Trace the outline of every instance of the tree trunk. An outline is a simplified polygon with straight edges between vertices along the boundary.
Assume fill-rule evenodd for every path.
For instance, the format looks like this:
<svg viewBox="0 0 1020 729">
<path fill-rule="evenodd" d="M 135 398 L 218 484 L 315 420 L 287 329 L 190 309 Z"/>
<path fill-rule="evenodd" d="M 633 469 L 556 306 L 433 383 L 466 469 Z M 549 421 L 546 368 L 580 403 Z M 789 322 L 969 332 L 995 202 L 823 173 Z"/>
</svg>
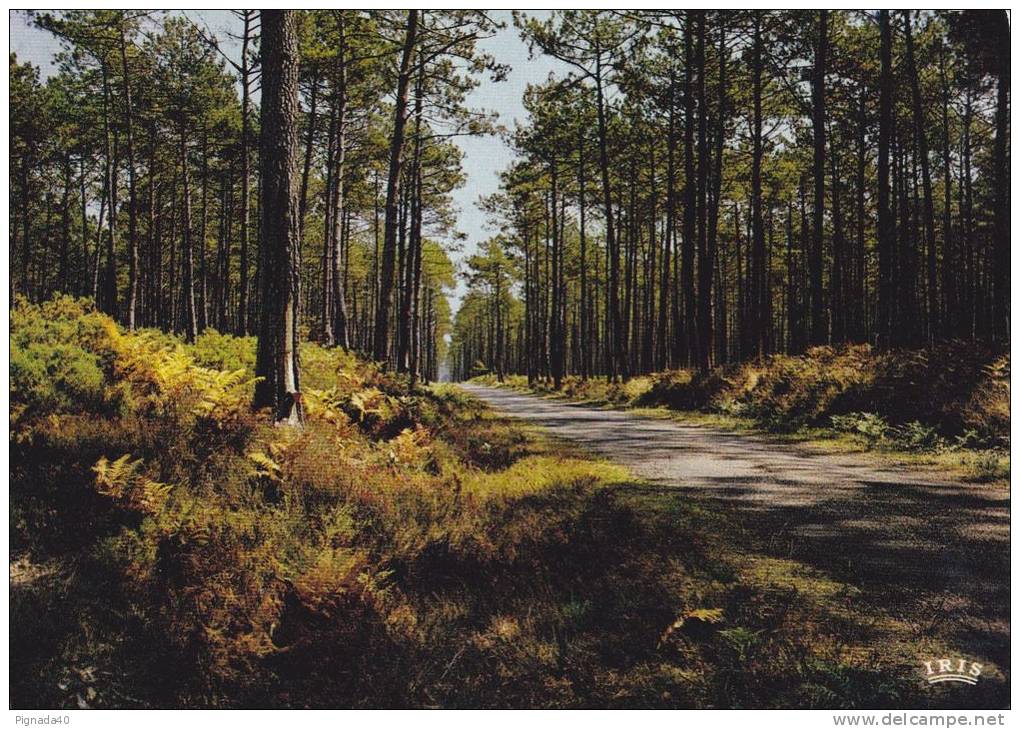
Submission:
<svg viewBox="0 0 1020 729">
<path fill-rule="evenodd" d="M 933 196 L 930 170 L 929 151 L 926 124 L 915 58 L 910 10 L 903 11 L 905 33 L 907 74 L 910 81 L 915 140 L 921 167 L 923 198 L 923 220 L 926 242 L 927 266 L 927 278 L 926 295 L 928 316 L 927 321 L 927 340 L 929 344 L 939 338 L 941 334 L 936 261 L 937 257 L 934 224 Z"/>
<path fill-rule="evenodd" d="M 578 156 L 578 192 L 579 230 L 580 296 L 580 328 L 582 333 L 578 340 L 578 349 L 579 367 L 581 379 L 586 381 L 590 374 L 590 344 L 588 340 L 588 315 L 587 243 L 586 220 L 586 209 L 585 184 L 586 178 L 584 148 L 586 142 L 583 125 L 579 125 Z"/>
<path fill-rule="evenodd" d="M 241 58 L 241 80 L 242 92 L 241 115 L 241 176 L 239 278 L 237 333 L 243 337 L 251 331 L 248 317 L 249 271 L 249 220 L 250 184 L 250 118 L 251 112 L 250 97 L 251 69 L 249 63 L 249 46 L 252 35 L 252 20 L 254 11 L 243 9 L 244 23 Z"/>
<path fill-rule="evenodd" d="M 973 339 L 976 335 L 976 294 L 975 249 L 973 237 L 973 210 L 970 130 L 973 116 L 971 91 L 968 87 L 965 98 L 962 126 L 961 176 L 960 195 L 962 238 L 965 244 L 965 316 L 965 328 L 967 339 Z"/>
<path fill-rule="evenodd" d="M 728 59 L 727 34 L 724 14 L 719 15 L 718 75 L 718 96 L 714 135 L 714 153 L 711 158 L 711 184 L 708 195 L 708 206 L 707 250 L 709 266 L 713 272 L 713 277 L 709 279 L 709 287 L 719 276 L 718 233 L 722 187 L 723 161 L 724 156 L 728 99 Z M 725 351 L 725 332 L 719 331 L 716 337 L 713 320 L 720 317 L 713 317 L 711 310 L 706 314 L 713 332 L 712 339 L 722 343 L 721 347 L 710 346 L 719 351 Z M 709 288 L 708 299 L 713 299 Z"/>
<path fill-rule="evenodd" d="M 611 353 L 607 367 L 607 376 L 610 381 L 614 381 L 618 374 L 627 379 L 625 351 L 625 342 L 622 335 L 623 325 L 621 318 L 619 295 L 619 252 L 613 216 L 611 190 L 609 176 L 609 165 L 607 129 L 602 73 L 602 50 L 596 37 L 596 69 L 595 78 L 599 148 L 599 159 L 603 198 L 603 206 L 607 252 L 609 259 L 609 274 L 607 307 L 610 324 L 610 341 L 608 345 Z"/>
<path fill-rule="evenodd" d="M 866 342 L 872 297 L 868 295 L 866 278 L 867 264 L 867 254 L 865 246 L 865 234 L 866 216 L 865 199 L 867 163 L 867 153 L 866 136 L 868 123 L 865 104 L 868 91 L 866 84 L 862 83 L 860 88 L 857 145 L 856 187 L 855 192 L 857 230 L 856 249 L 854 258 L 855 270 L 855 279 L 852 291 L 853 303 L 853 321 L 851 336 L 854 342 Z"/>
<path fill-rule="evenodd" d="M 698 257 L 698 297 L 697 320 L 698 339 L 697 364 L 703 373 L 711 368 L 713 351 L 712 302 L 711 296 L 714 267 L 709 247 L 708 232 L 708 194 L 709 172 L 711 166 L 710 151 L 708 143 L 706 82 L 706 24 L 705 11 L 696 11 L 697 27 L 695 57 L 695 67 L 697 71 L 697 89 L 696 93 L 699 110 L 698 116 L 697 143 L 698 168 L 697 175 L 697 235 Z"/>
<path fill-rule="evenodd" d="M 81 228 L 82 264 L 83 270 L 79 285 L 75 287 L 75 292 L 80 295 L 85 295 L 89 283 L 88 279 L 89 261 L 88 241 L 89 237 L 88 210 L 87 177 L 85 166 L 85 155 L 83 151 L 79 160 L 79 189 L 81 209 Z"/>
<path fill-rule="evenodd" d="M 826 116 L 825 83 L 828 43 L 828 10 L 819 11 L 817 44 L 814 62 L 812 90 L 812 118 L 814 151 L 813 166 L 814 191 L 813 230 L 812 250 L 810 255 L 811 299 L 811 343 L 815 345 L 825 344 L 827 337 L 827 323 L 825 317 L 825 307 L 823 279 L 825 185 L 825 136 Z"/>
<path fill-rule="evenodd" d="M 689 365 L 698 360 L 699 340 L 697 329 L 696 304 L 696 294 L 694 280 L 697 201 L 696 192 L 694 139 L 695 123 L 694 66 L 693 35 L 694 11 L 687 11 L 684 34 L 685 54 L 685 128 L 684 132 L 685 200 L 681 273 L 684 298 L 684 319 L 687 345 L 685 363 Z"/>
<path fill-rule="evenodd" d="M 129 181 L 129 190 L 128 213 L 129 217 L 128 230 L 129 279 L 126 307 L 126 323 L 129 329 L 134 330 L 136 323 L 136 310 L 137 300 L 139 260 L 137 233 L 136 192 L 136 178 L 134 148 L 133 109 L 129 70 L 127 58 L 127 45 L 124 26 L 124 18 L 122 13 L 119 26 L 120 55 L 122 69 L 127 145 L 127 157 Z"/>
<path fill-rule="evenodd" d="M 644 373 L 652 372 L 656 359 L 656 336 L 657 324 L 655 312 L 656 303 L 655 288 L 657 277 L 657 242 L 658 197 L 656 184 L 655 139 L 649 135 L 649 187 L 650 191 L 647 211 L 648 225 L 648 240 L 646 262 L 644 269 L 644 326 L 642 360 L 642 369 Z"/>
<path fill-rule="evenodd" d="M 176 292 L 177 288 L 177 246 L 176 241 L 177 227 L 177 168 L 174 164 L 172 178 L 169 209 L 170 215 L 170 232 L 169 239 L 170 243 L 168 277 L 167 305 L 165 309 L 167 316 L 166 326 L 167 330 L 174 332 L 178 331 L 177 302 Z"/>
<path fill-rule="evenodd" d="M 185 324 L 185 336 L 188 342 L 194 341 L 197 334 L 197 317 L 195 297 L 194 275 L 195 273 L 191 219 L 190 178 L 185 129 L 182 122 L 180 133 L 180 158 L 182 170 L 182 215 L 181 226 L 182 230 L 183 286 Z"/>
<path fill-rule="evenodd" d="M 301 181 L 299 204 L 299 222 L 303 233 L 306 213 L 308 188 L 311 170 L 315 139 L 315 133 L 317 122 L 319 84 L 320 80 L 317 68 L 311 82 L 310 102 L 307 120 L 307 129 L 305 153 Z"/>
<path fill-rule="evenodd" d="M 421 204 L 419 180 L 421 175 L 422 153 L 423 149 L 422 130 L 424 61 L 419 54 L 415 87 L 414 120 L 414 138 L 412 162 L 408 174 L 411 187 L 408 192 L 410 200 L 409 210 L 410 230 L 403 274 L 402 295 L 398 297 L 400 301 L 397 364 L 397 372 L 406 372 L 410 365 L 414 323 L 414 303 L 412 297 L 414 270 L 415 248 L 421 244 Z M 414 382 L 414 373 L 411 373 L 410 382 Z"/>
<path fill-rule="evenodd" d="M 418 25 L 418 10 L 413 9 L 407 11 L 407 22 L 400 66 L 394 111 L 394 125 L 389 154 L 389 164 L 385 210 L 384 232 L 379 293 L 377 305 L 374 338 L 373 357 L 385 367 L 390 357 L 390 309 L 393 287 L 401 171 L 412 56 L 415 48 Z"/>
<path fill-rule="evenodd" d="M 234 166 L 232 162 L 228 167 L 227 173 L 221 189 L 221 199 L 220 216 L 221 220 L 219 242 L 217 253 L 217 264 L 216 279 L 217 283 L 215 300 L 216 318 L 216 328 L 220 331 L 227 331 L 227 304 L 230 294 L 230 269 L 229 265 L 232 236 L 232 227 L 234 216 L 233 202 L 234 198 Z"/>
<path fill-rule="evenodd" d="M 336 132 L 338 112 L 337 104 L 336 81 L 335 74 L 331 82 L 333 86 L 332 102 L 327 130 L 327 142 L 323 234 L 323 243 L 321 261 L 321 295 L 319 301 L 323 344 L 328 347 L 335 344 L 332 303 L 333 286 L 332 279 L 334 267 L 333 260 L 336 246 L 333 240 L 334 230 L 333 219 L 334 215 L 333 200 L 334 185 L 337 181 L 335 172 L 336 142 Z"/>
<path fill-rule="evenodd" d="M 878 159 L 878 263 L 879 275 L 877 325 L 877 343 L 880 348 L 887 348 L 891 345 L 892 331 L 893 280 L 894 220 L 890 204 L 890 144 L 893 122 L 892 96 L 893 92 L 892 61 L 891 52 L 892 42 L 888 10 L 879 10 L 880 39 L 880 73 Z"/>
<path fill-rule="evenodd" d="M 409 295 L 410 305 L 410 315 L 412 330 L 411 334 L 409 371 L 410 375 L 410 386 L 413 390 L 419 371 L 419 366 L 421 341 L 419 321 L 421 317 L 419 309 L 419 303 L 422 275 L 423 237 L 422 239 L 423 187 L 421 163 L 420 159 L 415 165 L 415 174 L 414 178 L 416 203 L 415 208 L 415 214 L 412 221 L 412 257 L 411 264 L 412 278 Z"/>
<path fill-rule="evenodd" d="M 751 289 L 751 324 L 754 355 L 760 358 L 766 353 L 764 317 L 767 293 L 764 288 L 765 235 L 761 204 L 762 189 L 761 170 L 763 151 L 762 125 L 762 54 L 761 11 L 753 11 L 752 85 L 752 104 L 753 108 L 751 129 L 752 145 L 751 202 L 752 238 L 751 244 L 752 260 Z"/>
<path fill-rule="evenodd" d="M 834 343 L 844 343 L 846 339 L 846 301 L 845 292 L 846 276 L 845 265 L 846 257 L 841 200 L 841 183 L 837 163 L 837 156 L 833 154 L 829 156 L 832 184 L 831 196 L 833 229 L 832 242 L 832 265 L 830 277 L 830 304 L 831 338 Z"/>
<path fill-rule="evenodd" d="M 63 293 L 70 293 L 69 286 L 69 244 L 71 232 L 71 202 L 72 168 L 71 157 L 68 153 L 64 161 L 64 191 L 62 205 L 61 239 L 60 241 L 58 271 L 58 290 Z"/>
<path fill-rule="evenodd" d="M 103 62 L 102 72 L 104 100 L 103 105 L 104 143 L 106 163 L 105 175 L 106 197 L 109 210 L 107 218 L 108 224 L 107 255 L 102 287 L 101 308 L 116 319 L 117 313 L 116 261 L 115 257 L 116 243 L 116 184 L 115 171 L 117 162 L 111 141 L 110 108 L 112 104 L 107 67 Z M 97 275 L 99 259 L 97 254 Z"/>
<path fill-rule="evenodd" d="M 208 127 L 203 123 L 202 138 L 202 164 L 201 215 L 198 251 L 199 259 L 199 286 L 196 294 L 200 300 L 197 316 L 198 331 L 203 331 L 208 327 L 209 315 L 208 291 L 207 248 L 208 207 L 209 159 Z"/>
<path fill-rule="evenodd" d="M 670 299 L 671 294 L 670 285 L 671 257 L 674 237 L 675 187 L 676 166 L 675 161 L 676 132 L 675 85 L 675 74 L 671 68 L 668 99 L 669 109 L 668 113 L 666 203 L 664 237 L 662 249 L 657 330 L 657 342 L 658 346 L 655 367 L 659 370 L 665 370 L 669 363 L 670 349 L 668 345 L 668 331 Z M 677 291 L 672 291 L 673 296 L 679 295 Z M 582 306 L 585 295 L 582 291 Z M 582 331 L 587 331 L 582 324 Z"/>
<path fill-rule="evenodd" d="M 795 262 L 793 224 L 793 201 L 788 203 L 786 232 L 787 240 L 787 287 L 786 292 L 787 334 L 787 344 L 786 349 L 787 353 L 794 353 L 797 348 L 797 333 L 800 327 L 798 316 L 797 273 Z"/>
<path fill-rule="evenodd" d="M 343 253 L 343 235 L 342 227 L 344 204 L 343 186 L 344 180 L 346 106 L 347 102 L 346 87 L 347 83 L 345 54 L 346 50 L 343 11 L 339 9 L 338 16 L 339 47 L 337 52 L 336 85 L 334 102 L 335 118 L 333 181 L 332 199 L 330 206 L 332 210 L 332 240 L 334 247 L 331 260 L 333 267 L 332 277 L 333 339 L 336 345 L 346 348 L 350 348 L 350 340 L 346 302 L 346 278 L 341 271 L 341 262 L 347 260 Z"/>
<path fill-rule="evenodd" d="M 296 168 L 298 141 L 298 70 L 299 56 L 295 10 L 262 10 L 261 15 L 262 37 L 261 43 L 262 83 L 260 162 L 262 234 L 260 277 L 261 293 L 256 375 L 261 378 L 256 384 L 253 404 L 256 409 L 269 408 L 277 421 L 297 425 L 304 420 L 300 392 L 298 345 L 300 251 L 299 246 L 299 209 Z"/>
<path fill-rule="evenodd" d="M 561 315 L 562 311 L 561 301 L 562 293 L 561 281 L 562 275 L 562 242 L 558 225 L 557 213 L 558 201 L 558 178 L 556 162 L 554 158 L 550 164 L 551 196 L 551 285 L 552 299 L 550 333 L 550 358 L 554 389 L 560 390 L 564 373 L 564 347 Z"/>
<path fill-rule="evenodd" d="M 1009 131 L 1009 112 L 1010 60 L 1009 33 L 1004 29 L 1001 34 L 1003 41 L 996 45 L 998 70 L 997 99 L 995 122 L 995 137 L 993 154 L 994 174 L 994 242 L 992 248 L 993 262 L 993 299 L 992 334 L 995 341 L 1007 344 L 1010 340 L 1010 252 L 1009 161 L 1007 151 Z M 1002 29 L 1008 28 L 1009 20 L 1007 11 L 997 11 L 1001 16 Z"/>
<path fill-rule="evenodd" d="M 940 77 L 942 88 L 942 156 L 943 168 L 942 172 L 944 189 L 942 225 L 943 229 L 942 284 L 944 303 L 943 333 L 952 337 L 958 336 L 960 331 L 960 307 L 957 293 L 958 267 L 955 239 L 952 222 L 952 194 L 953 174 L 951 166 L 951 142 L 949 121 L 950 87 L 947 79 L 945 42 L 940 42 Z"/>
</svg>

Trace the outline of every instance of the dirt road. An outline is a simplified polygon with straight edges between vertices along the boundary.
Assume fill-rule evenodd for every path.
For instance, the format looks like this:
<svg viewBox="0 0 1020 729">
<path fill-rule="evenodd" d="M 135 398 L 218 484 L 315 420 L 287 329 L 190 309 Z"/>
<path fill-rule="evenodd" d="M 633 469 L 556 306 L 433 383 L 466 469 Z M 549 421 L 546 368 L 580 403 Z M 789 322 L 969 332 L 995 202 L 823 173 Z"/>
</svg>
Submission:
<svg viewBox="0 0 1020 729">
<path fill-rule="evenodd" d="M 890 466 L 864 454 L 822 454 L 808 448 L 728 431 L 550 400 L 507 390 L 464 384 L 463 389 L 509 415 L 543 426 L 556 436 L 574 441 L 595 453 L 629 467 L 634 474 L 658 486 L 687 490 L 691 497 L 734 516 L 763 552 L 804 563 L 861 589 L 861 597 L 890 616 L 916 625 L 920 637 L 927 631 L 963 655 L 993 663 L 1009 676 L 1009 494 L 1001 487 L 956 482 L 938 474 Z"/>
</svg>

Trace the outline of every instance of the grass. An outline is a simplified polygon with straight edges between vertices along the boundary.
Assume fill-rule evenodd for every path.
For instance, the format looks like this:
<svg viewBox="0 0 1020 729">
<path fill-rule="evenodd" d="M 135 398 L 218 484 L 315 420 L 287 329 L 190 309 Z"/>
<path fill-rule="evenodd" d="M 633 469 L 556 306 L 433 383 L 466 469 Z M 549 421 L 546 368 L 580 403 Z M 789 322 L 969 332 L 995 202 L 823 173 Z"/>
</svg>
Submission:
<svg viewBox="0 0 1020 729">
<path fill-rule="evenodd" d="M 828 428 L 803 426 L 792 432 L 778 432 L 771 430 L 749 417 L 694 411 L 676 411 L 666 407 L 646 407 L 622 405 L 618 406 L 643 417 L 670 419 L 680 423 L 715 428 L 767 438 L 776 442 L 792 444 L 823 453 L 867 454 L 869 459 L 893 467 L 904 466 L 974 483 L 991 483 L 1008 488 L 1010 475 L 1010 453 L 999 449 L 970 449 L 945 447 L 922 451 L 906 449 L 891 441 L 874 442 L 863 436 Z"/>
<path fill-rule="evenodd" d="M 252 342 L 210 333 L 191 346 L 156 332 L 125 333 L 84 302 L 61 299 L 37 307 L 19 303 L 12 312 L 11 473 L 11 704 L 16 707 L 813 707 L 986 705 L 999 700 L 1004 683 L 990 680 L 979 695 L 930 692 L 918 683 L 914 659 L 919 639 L 875 605 L 854 611 L 854 587 L 765 552 L 737 522 L 684 498 L 680 492 L 637 483 L 623 470 L 511 421 L 448 386 L 408 392 L 386 374 L 343 351 L 304 346 L 308 422 L 302 430 L 273 427 L 264 415 L 249 413 Z"/>
</svg>

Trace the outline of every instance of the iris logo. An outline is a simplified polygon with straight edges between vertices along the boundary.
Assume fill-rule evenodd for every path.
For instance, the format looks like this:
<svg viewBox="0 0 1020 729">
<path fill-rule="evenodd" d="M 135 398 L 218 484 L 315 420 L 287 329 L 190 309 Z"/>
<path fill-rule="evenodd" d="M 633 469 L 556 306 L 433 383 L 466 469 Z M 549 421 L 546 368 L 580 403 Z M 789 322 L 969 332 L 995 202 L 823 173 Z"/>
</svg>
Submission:
<svg viewBox="0 0 1020 729">
<path fill-rule="evenodd" d="M 923 664 L 926 670 L 926 679 L 929 684 L 948 682 L 957 682 L 976 685 L 983 668 L 982 664 L 974 662 L 961 658 L 949 659 L 944 658 L 936 660 L 925 661 Z"/>
</svg>

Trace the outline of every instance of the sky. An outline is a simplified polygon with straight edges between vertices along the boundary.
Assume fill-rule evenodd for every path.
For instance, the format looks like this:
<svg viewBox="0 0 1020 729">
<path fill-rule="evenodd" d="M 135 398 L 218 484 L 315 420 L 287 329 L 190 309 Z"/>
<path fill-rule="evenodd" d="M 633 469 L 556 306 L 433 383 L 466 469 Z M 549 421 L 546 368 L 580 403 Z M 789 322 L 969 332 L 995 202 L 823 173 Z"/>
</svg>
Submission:
<svg viewBox="0 0 1020 729">
<path fill-rule="evenodd" d="M 469 106 L 497 112 L 500 124 L 509 129 L 526 117 L 522 102 L 523 94 L 528 83 L 544 81 L 551 72 L 563 73 L 564 69 L 559 63 L 544 56 L 530 58 L 527 46 L 513 26 L 510 11 L 491 12 L 494 19 L 505 22 L 507 27 L 479 44 L 479 49 L 493 55 L 499 63 L 507 64 L 512 68 L 505 81 L 494 83 L 484 76 L 480 85 L 468 97 Z M 454 192 L 453 196 L 459 210 L 458 230 L 468 236 L 463 250 L 453 256 L 459 261 L 466 259 L 482 241 L 495 233 L 476 204 L 479 199 L 496 191 L 498 187 L 498 173 L 514 159 L 514 153 L 500 137 L 459 137 L 455 141 L 464 153 L 462 165 L 467 177 L 465 185 Z M 39 67 L 44 78 L 54 70 L 53 57 L 61 49 L 58 41 L 50 34 L 31 25 L 24 11 L 10 11 L 10 48 L 22 62 L 29 61 Z M 239 20 L 228 11 L 222 10 L 181 11 L 198 25 L 214 32 L 222 39 L 224 30 L 239 31 Z M 463 283 L 459 281 L 451 303 L 456 310 L 464 291 Z M 239 44 L 227 42 L 223 46 L 224 52 L 233 56 L 239 55 Z M 533 15 L 544 16 L 549 11 L 533 11 Z"/>
</svg>

